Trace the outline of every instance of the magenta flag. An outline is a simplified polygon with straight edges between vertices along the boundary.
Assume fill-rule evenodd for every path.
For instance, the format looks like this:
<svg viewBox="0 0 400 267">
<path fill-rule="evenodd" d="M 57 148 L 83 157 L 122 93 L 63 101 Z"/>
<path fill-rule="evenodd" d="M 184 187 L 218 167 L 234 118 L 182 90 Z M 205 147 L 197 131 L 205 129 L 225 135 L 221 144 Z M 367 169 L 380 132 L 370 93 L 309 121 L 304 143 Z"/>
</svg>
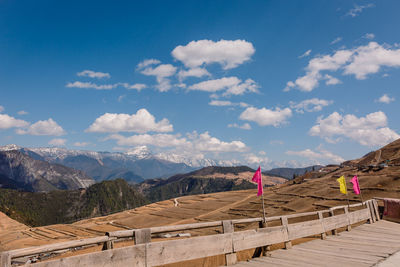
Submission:
<svg viewBox="0 0 400 267">
<path fill-rule="evenodd" d="M 258 187 L 258 189 L 257 196 L 261 196 L 263 194 L 263 190 L 262 179 L 261 170 L 260 166 L 259 166 L 252 179 L 252 181 L 257 183 Z"/>
<path fill-rule="evenodd" d="M 353 182 L 353 189 L 355 194 L 358 195 L 360 194 L 360 188 L 358 178 L 359 177 L 355 176 L 350 180 L 351 182 L 352 184 Z"/>
</svg>

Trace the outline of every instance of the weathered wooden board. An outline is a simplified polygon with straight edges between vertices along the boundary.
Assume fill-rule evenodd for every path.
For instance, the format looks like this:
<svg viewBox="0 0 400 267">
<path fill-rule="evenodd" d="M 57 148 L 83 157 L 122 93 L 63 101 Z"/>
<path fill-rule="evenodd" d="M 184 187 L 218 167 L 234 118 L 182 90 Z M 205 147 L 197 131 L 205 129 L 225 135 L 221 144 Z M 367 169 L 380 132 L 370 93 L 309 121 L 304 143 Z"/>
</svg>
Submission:
<svg viewBox="0 0 400 267">
<path fill-rule="evenodd" d="M 174 240 L 150 243 L 146 244 L 146 257 L 148 266 L 154 266 L 177 262 L 200 258 L 230 253 L 234 252 L 233 251 L 232 236 L 232 233 L 222 234 L 189 238 L 189 239 Z"/>
<path fill-rule="evenodd" d="M 142 267 L 146 266 L 145 259 L 145 244 L 133 246 L 97 252 L 64 258 L 56 260 L 49 261 L 37 263 L 28 265 L 34 267 L 69 267 L 73 266 L 86 267 L 114 267 L 135 266 Z"/>
<path fill-rule="evenodd" d="M 355 211 L 348 213 L 348 214 L 350 220 L 350 224 L 354 224 L 365 220 L 369 219 L 370 215 L 370 213 L 368 209 L 364 209 L 356 211 Z"/>
<path fill-rule="evenodd" d="M 346 226 L 348 223 L 348 221 L 347 214 L 342 214 L 340 215 L 336 215 L 332 217 L 328 217 L 323 219 L 323 223 L 325 231 L 333 230 L 342 227 Z"/>
<path fill-rule="evenodd" d="M 243 250 L 248 249 L 270 245 L 283 242 L 288 241 L 288 237 L 285 228 L 281 226 L 274 227 L 262 228 L 257 230 L 250 230 L 233 233 L 233 244 L 235 252 Z"/>
<path fill-rule="evenodd" d="M 324 232 L 325 231 L 323 226 L 321 223 L 322 220 L 316 220 L 290 224 L 287 225 L 288 229 L 288 231 L 289 240 L 292 240 L 304 237 L 320 234 Z"/>
</svg>

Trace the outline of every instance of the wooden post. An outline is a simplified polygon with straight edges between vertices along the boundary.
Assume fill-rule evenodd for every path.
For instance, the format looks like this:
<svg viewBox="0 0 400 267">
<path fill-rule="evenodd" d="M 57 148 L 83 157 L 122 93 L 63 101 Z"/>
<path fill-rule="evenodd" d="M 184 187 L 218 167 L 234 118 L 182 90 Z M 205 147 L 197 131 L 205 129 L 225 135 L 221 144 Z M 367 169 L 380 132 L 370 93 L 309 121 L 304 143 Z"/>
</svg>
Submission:
<svg viewBox="0 0 400 267">
<path fill-rule="evenodd" d="M 261 255 L 264 256 L 270 256 L 270 255 L 269 251 L 271 250 L 271 246 L 267 245 L 269 246 L 265 246 L 261 248 Z M 261 221 L 260 223 L 259 221 L 259 228 L 267 228 L 267 222 L 265 222 Z"/>
<path fill-rule="evenodd" d="M 233 233 L 234 231 L 234 226 L 232 221 L 230 220 L 226 220 L 222 221 L 223 232 L 224 234 L 229 233 Z M 225 254 L 225 260 L 226 266 L 233 265 L 237 263 L 237 254 L 233 252 L 234 253 L 229 253 Z"/>
<path fill-rule="evenodd" d="M 135 234 L 134 238 L 135 242 L 135 245 L 139 244 L 150 243 L 151 241 L 151 232 L 150 228 L 144 228 L 146 229 L 141 229 L 135 230 Z"/>
<path fill-rule="evenodd" d="M 346 228 L 346 231 L 351 231 L 351 225 L 349 216 L 349 212 L 348 207 L 344 207 L 345 214 L 347 215 L 348 224 Z"/>
<path fill-rule="evenodd" d="M 11 254 L 7 252 L 4 252 L 0 254 L 0 267 L 11 267 Z"/>
<path fill-rule="evenodd" d="M 106 250 L 113 249 L 114 247 L 114 241 L 107 241 L 103 243 L 103 245 L 102 250 Z"/>
<path fill-rule="evenodd" d="M 372 200 L 368 200 L 370 201 L 367 201 L 369 210 L 371 215 L 371 222 L 374 223 L 376 222 L 375 212 L 373 207 Z"/>
<path fill-rule="evenodd" d="M 376 214 L 376 220 L 379 221 L 380 219 L 380 215 L 379 213 L 377 200 L 373 199 L 372 202 L 374 209 L 374 210 Z"/>
<path fill-rule="evenodd" d="M 332 217 L 334 216 L 334 211 L 331 207 L 329 210 L 331 218 Z M 332 235 L 338 235 L 338 233 L 337 229 L 333 229 L 332 231 Z"/>
<path fill-rule="evenodd" d="M 288 220 L 286 216 L 282 216 L 281 219 L 282 227 L 283 225 L 286 230 L 287 234 L 287 236 L 289 236 L 288 225 Z M 285 241 L 284 243 L 285 247 L 285 249 L 290 249 L 292 246 L 292 244 L 290 240 L 289 241 Z"/>
<path fill-rule="evenodd" d="M 323 229 L 325 230 L 323 231 L 325 232 L 321 233 L 321 238 L 322 240 L 326 239 L 326 234 L 324 225 L 323 220 L 323 213 L 320 211 L 318 211 L 318 216 Z"/>
</svg>

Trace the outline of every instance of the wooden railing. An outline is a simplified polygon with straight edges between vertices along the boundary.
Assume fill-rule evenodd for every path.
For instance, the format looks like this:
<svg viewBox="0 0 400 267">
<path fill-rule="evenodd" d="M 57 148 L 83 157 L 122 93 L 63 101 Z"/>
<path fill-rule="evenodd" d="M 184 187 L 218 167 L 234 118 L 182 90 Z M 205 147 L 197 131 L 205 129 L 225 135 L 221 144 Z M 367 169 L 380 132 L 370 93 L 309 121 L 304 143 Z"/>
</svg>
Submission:
<svg viewBox="0 0 400 267">
<path fill-rule="evenodd" d="M 265 254 L 270 245 L 283 243 L 286 249 L 292 248 L 291 240 L 318 235 L 325 240 L 327 231 L 337 235 L 338 229 L 345 227 L 347 231 L 351 231 L 351 225 L 368 220 L 371 224 L 379 219 L 377 200 L 373 199 L 365 202 L 348 206 L 338 206 L 325 210 L 280 216 L 268 217 L 265 222 L 260 218 L 252 218 L 166 226 L 109 232 L 104 236 L 34 247 L 13 250 L 0 253 L 0 267 L 9 267 L 15 259 L 75 248 L 99 244 L 103 244 L 103 250 L 91 253 L 35 263 L 31 265 L 35 267 L 82 266 L 154 266 L 213 256 L 220 255 L 225 255 L 226 265 L 234 264 L 237 260 L 236 253 L 243 250 L 258 248 Z M 182 239 L 151 242 L 152 235 L 156 234 L 205 228 L 222 227 L 223 233 Z M 259 222 L 259 228 L 250 230 L 235 231 L 234 226 L 238 224 L 254 223 Z M 114 249 L 114 242 L 133 238 L 136 245 Z M 300 220 L 294 218 L 308 217 L 310 216 L 319 217 L 316 219 L 293 223 L 289 223 L 289 219 L 294 220 Z M 279 221 L 280 226 L 270 226 L 272 221 Z M 349 208 L 361 208 L 350 212 Z"/>
</svg>

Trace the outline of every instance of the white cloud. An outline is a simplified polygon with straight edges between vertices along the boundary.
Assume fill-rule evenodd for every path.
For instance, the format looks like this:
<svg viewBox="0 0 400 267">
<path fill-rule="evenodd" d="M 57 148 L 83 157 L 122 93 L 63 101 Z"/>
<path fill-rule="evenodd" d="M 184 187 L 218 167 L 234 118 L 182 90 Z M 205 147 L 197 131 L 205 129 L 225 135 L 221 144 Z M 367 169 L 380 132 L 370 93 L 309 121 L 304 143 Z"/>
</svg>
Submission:
<svg viewBox="0 0 400 267">
<path fill-rule="evenodd" d="M 129 90 L 134 90 L 132 89 L 139 91 L 143 90 L 143 89 L 147 88 L 147 85 L 146 84 L 138 83 L 132 85 L 127 83 L 119 83 L 117 84 Z"/>
<path fill-rule="evenodd" d="M 394 97 L 390 97 L 386 94 L 385 94 L 381 96 L 377 101 L 381 103 L 385 103 L 388 104 L 396 100 L 395 99 Z"/>
<path fill-rule="evenodd" d="M 150 66 L 152 65 L 161 63 L 157 60 L 146 60 L 138 64 L 137 68 L 143 75 L 150 76 L 155 76 L 158 83 L 155 87 L 161 92 L 165 92 L 171 89 L 172 85 L 171 87 L 170 81 L 167 77 L 173 76 L 176 72 L 177 68 L 174 66 L 170 64 L 161 64 L 155 67 Z"/>
<path fill-rule="evenodd" d="M 400 49 L 394 49 L 386 48 L 382 46 L 375 42 L 371 42 L 365 46 L 361 46 L 354 50 L 354 55 L 351 63 L 343 68 L 345 69 L 344 74 L 351 74 L 355 75 L 357 79 L 365 79 L 368 74 L 373 74 L 378 72 L 381 67 L 400 67 Z"/>
<path fill-rule="evenodd" d="M 25 127 L 29 125 L 29 123 L 23 120 L 16 119 L 6 114 L 0 114 L 0 130 L 8 129 L 10 128 L 14 128 Z"/>
<path fill-rule="evenodd" d="M 337 37 L 337 38 L 333 40 L 330 44 L 332 45 L 337 43 L 341 41 L 342 41 L 342 37 Z"/>
<path fill-rule="evenodd" d="M 211 75 L 206 69 L 202 68 L 191 68 L 193 69 L 185 70 L 180 70 L 178 73 L 178 77 L 180 81 L 184 80 L 187 77 L 195 77 L 199 78 L 205 76 L 211 76 Z"/>
<path fill-rule="evenodd" d="M 213 152 L 217 153 L 222 152 L 242 152 L 247 150 L 246 145 L 240 141 L 236 141 L 226 142 L 214 137 L 210 136 L 208 132 L 200 134 L 194 132 L 190 134 L 187 134 L 187 137 L 183 137 L 178 134 L 173 135 L 171 134 L 156 134 L 152 135 L 148 134 L 135 135 L 128 137 L 117 134 L 111 135 L 105 139 L 117 140 L 117 144 L 121 146 L 127 146 L 150 145 L 158 147 L 173 147 L 174 149 L 183 151 L 186 153 Z"/>
<path fill-rule="evenodd" d="M 331 114 L 325 118 L 320 117 L 317 121 L 317 124 L 310 129 L 309 134 L 313 136 L 319 136 L 329 142 L 334 142 L 340 140 L 341 137 L 345 137 L 358 142 L 362 145 L 367 146 L 383 146 L 390 142 L 400 138 L 399 134 L 387 127 L 387 118 L 384 112 L 378 111 L 359 118 L 354 115 L 350 114 L 343 116 L 336 112 Z M 332 139 L 338 137 L 338 139 Z"/>
<path fill-rule="evenodd" d="M 308 50 L 300 56 L 297 58 L 301 58 L 308 57 L 310 55 L 312 50 L 310 50 L 312 49 Z"/>
<path fill-rule="evenodd" d="M 173 131 L 173 127 L 171 123 L 165 118 L 156 123 L 155 117 L 151 114 L 145 109 L 139 109 L 136 114 L 128 115 L 130 114 L 123 114 L 107 113 L 97 118 L 93 124 L 85 131 L 88 132 L 101 132 L 106 133 L 129 132 L 144 133 L 152 131 L 155 132 L 169 132 Z"/>
<path fill-rule="evenodd" d="M 289 155 L 297 156 L 307 158 L 307 159 L 316 161 L 316 163 L 321 163 L 321 160 L 326 161 L 328 161 L 328 163 L 340 163 L 344 161 L 344 159 L 340 156 L 333 154 L 333 153 L 323 149 L 322 147 L 318 147 L 317 150 L 319 151 L 314 151 L 310 149 L 306 149 L 301 151 L 286 151 L 286 154 Z"/>
<path fill-rule="evenodd" d="M 353 8 L 349 10 L 347 14 L 346 15 L 348 16 L 355 17 L 359 15 L 363 10 L 367 8 L 371 8 L 375 6 L 374 4 L 370 3 L 371 4 L 363 5 L 359 5 L 355 4 Z"/>
<path fill-rule="evenodd" d="M 273 110 L 265 108 L 258 109 L 254 107 L 249 107 L 244 111 L 242 112 L 239 118 L 239 119 L 244 120 L 253 121 L 260 125 L 261 126 L 274 125 L 272 126 L 277 127 L 280 125 L 285 123 L 288 118 L 292 116 L 292 112 L 290 108 L 283 108 L 285 109 L 276 108 Z"/>
<path fill-rule="evenodd" d="M 22 115 L 26 115 L 29 113 L 23 110 L 20 111 L 18 111 L 17 114 Z"/>
<path fill-rule="evenodd" d="M 311 98 L 313 99 L 309 99 L 299 102 L 301 103 L 292 102 L 291 100 L 290 105 L 291 108 L 296 110 L 296 112 L 301 113 L 308 112 L 312 112 L 321 111 L 323 107 L 330 105 L 334 102 L 333 101 L 320 99 L 316 98 Z"/>
<path fill-rule="evenodd" d="M 214 106 L 232 106 L 235 104 L 230 101 L 217 100 L 213 100 L 209 102 L 209 105 Z"/>
<path fill-rule="evenodd" d="M 209 80 L 194 84 L 188 87 L 188 90 L 196 90 L 214 93 L 220 91 L 225 91 L 223 95 L 227 96 L 228 95 L 241 95 L 248 92 L 258 92 L 258 86 L 252 79 L 248 79 L 243 82 L 239 78 L 232 76 L 234 77 L 224 77 L 219 79 Z"/>
<path fill-rule="evenodd" d="M 137 69 L 142 69 L 148 66 L 152 65 L 156 65 L 161 63 L 162 62 L 156 59 L 147 59 L 141 62 L 137 65 Z"/>
<path fill-rule="evenodd" d="M 200 40 L 198 41 L 193 41 L 184 46 L 177 46 L 172 52 L 172 56 L 183 63 L 187 68 L 194 68 L 209 64 L 216 63 L 220 64 L 224 70 L 234 68 L 243 63 L 249 60 L 255 51 L 252 43 L 242 40 L 221 40 L 216 42 L 209 40 Z"/>
<path fill-rule="evenodd" d="M 5 110 L 3 106 L 0 105 L 0 112 L 3 112 Z"/>
<path fill-rule="evenodd" d="M 308 92 L 313 90 L 318 86 L 321 79 L 327 79 L 326 85 L 330 85 L 341 83 L 338 79 L 329 75 L 322 76 L 321 71 L 336 71 L 342 68 L 343 74 L 350 75 L 354 75 L 356 79 L 366 79 L 367 75 L 377 73 L 383 67 L 400 67 L 400 49 L 393 49 L 387 46 L 382 46 L 375 42 L 371 42 L 364 46 L 360 46 L 353 49 L 346 49 L 337 51 L 332 55 L 325 55 L 316 57 L 310 60 L 304 76 L 298 77 L 294 82 L 290 81 L 287 84 L 284 91 L 288 91 L 292 88 L 298 88 L 299 90 Z"/>
<path fill-rule="evenodd" d="M 79 147 L 85 147 L 91 144 L 92 143 L 86 142 L 77 142 L 73 143 L 74 146 Z"/>
<path fill-rule="evenodd" d="M 340 83 L 342 82 L 338 79 L 330 75 L 326 74 L 325 74 L 324 78 L 326 79 L 326 85 L 335 85 Z"/>
<path fill-rule="evenodd" d="M 66 139 L 56 138 L 51 140 L 47 143 L 50 145 L 55 146 L 63 146 L 65 145 L 67 141 Z"/>
<path fill-rule="evenodd" d="M 231 128 L 237 128 L 246 130 L 250 130 L 252 129 L 249 123 L 245 123 L 241 125 L 237 124 L 238 123 L 234 123 L 232 124 L 228 124 L 228 127 Z"/>
<path fill-rule="evenodd" d="M 264 167 L 268 166 L 271 162 L 268 157 L 260 157 L 252 153 L 250 153 L 244 156 L 244 157 L 247 164 L 251 166 L 260 166 Z"/>
<path fill-rule="evenodd" d="M 111 77 L 109 73 L 97 72 L 90 70 L 85 70 L 81 72 L 78 72 L 77 74 L 78 76 L 94 78 L 100 78 L 98 79 L 105 78 L 109 78 Z"/>
<path fill-rule="evenodd" d="M 119 85 L 117 84 L 110 84 L 98 85 L 94 83 L 90 82 L 84 82 L 76 81 L 72 83 L 67 83 L 66 87 L 71 88 L 83 88 L 87 89 L 106 90 L 110 90 L 117 87 Z"/>
<path fill-rule="evenodd" d="M 372 40 L 373 38 L 374 40 L 375 36 L 373 33 L 366 33 L 363 37 L 363 38 Z"/>
<path fill-rule="evenodd" d="M 16 133 L 22 135 L 26 134 L 33 135 L 41 135 L 58 136 L 66 134 L 65 130 L 59 125 L 51 118 L 47 119 L 49 120 L 40 120 L 25 129 L 18 129 L 17 128 Z"/>
</svg>

